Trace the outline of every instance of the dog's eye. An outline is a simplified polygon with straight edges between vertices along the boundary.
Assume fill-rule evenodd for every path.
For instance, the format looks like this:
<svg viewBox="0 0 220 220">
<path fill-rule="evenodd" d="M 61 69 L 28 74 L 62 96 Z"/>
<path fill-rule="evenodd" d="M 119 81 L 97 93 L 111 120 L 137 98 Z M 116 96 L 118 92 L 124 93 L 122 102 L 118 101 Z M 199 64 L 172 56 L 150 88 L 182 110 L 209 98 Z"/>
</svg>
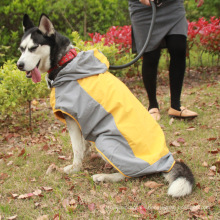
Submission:
<svg viewBox="0 0 220 220">
<path fill-rule="evenodd" d="M 25 51 L 25 48 L 24 48 L 20 46 L 18 49 L 19 49 L 21 53 Z"/>
<path fill-rule="evenodd" d="M 38 47 L 38 45 L 34 46 L 30 48 L 29 49 L 30 52 L 34 52 Z"/>
</svg>

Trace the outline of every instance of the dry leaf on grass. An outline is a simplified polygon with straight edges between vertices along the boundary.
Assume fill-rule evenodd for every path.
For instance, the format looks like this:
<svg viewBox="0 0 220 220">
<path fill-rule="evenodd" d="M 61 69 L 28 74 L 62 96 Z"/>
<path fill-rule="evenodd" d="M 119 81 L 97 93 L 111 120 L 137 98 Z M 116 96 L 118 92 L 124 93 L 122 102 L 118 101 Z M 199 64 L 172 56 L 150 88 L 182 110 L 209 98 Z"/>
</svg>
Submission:
<svg viewBox="0 0 220 220">
<path fill-rule="evenodd" d="M 214 203 L 216 199 L 215 196 L 210 196 L 208 199 L 209 202 Z"/>
<path fill-rule="evenodd" d="M 45 191 L 53 191 L 53 188 L 49 187 L 43 187 L 41 188 Z"/>
<path fill-rule="evenodd" d="M 17 215 L 12 216 L 5 219 L 9 220 L 15 220 L 17 217 Z"/>
<path fill-rule="evenodd" d="M 119 190 L 119 192 L 124 193 L 126 190 L 127 192 L 127 187 L 120 187 Z"/>
<path fill-rule="evenodd" d="M 194 205 L 196 206 L 191 206 L 190 208 L 191 212 L 198 212 L 196 211 L 200 210 L 201 206 L 199 205 Z"/>
<path fill-rule="evenodd" d="M 0 180 L 4 180 L 10 176 L 6 173 L 1 173 L 0 176 Z"/>
<path fill-rule="evenodd" d="M 171 142 L 170 145 L 171 146 L 180 147 L 180 146 L 179 142 L 175 140 L 176 141 Z"/>
<path fill-rule="evenodd" d="M 38 217 L 37 220 L 49 220 L 49 219 L 48 215 L 45 215 Z"/>
<path fill-rule="evenodd" d="M 36 190 L 32 193 L 36 196 L 37 196 L 41 195 L 42 191 L 39 189 Z"/>
<path fill-rule="evenodd" d="M 103 215 L 106 214 L 105 207 L 107 206 L 104 204 L 100 205 L 99 204 L 98 208 L 101 214 L 102 213 Z"/>
<path fill-rule="evenodd" d="M 207 167 L 208 167 L 208 164 L 205 160 L 202 165 L 202 166 Z"/>
<path fill-rule="evenodd" d="M 31 197 L 35 195 L 33 193 L 29 193 L 27 194 L 23 194 L 19 196 L 18 195 L 18 199 L 26 199 Z"/>
<path fill-rule="evenodd" d="M 153 189 L 147 192 L 148 197 L 149 196 L 155 192 L 156 190 L 157 189 Z"/>
<path fill-rule="evenodd" d="M 19 154 L 18 157 L 20 157 L 25 154 L 25 149 L 23 148 Z"/>
<path fill-rule="evenodd" d="M 144 183 L 145 186 L 152 189 L 155 189 L 164 185 L 165 184 L 159 184 L 153 181 L 148 181 Z"/>
<path fill-rule="evenodd" d="M 92 213 L 96 208 L 96 207 L 95 203 L 90 203 L 92 204 L 88 204 L 88 208 Z"/>
<path fill-rule="evenodd" d="M 46 176 L 47 175 L 53 172 L 53 171 L 60 170 L 55 164 L 51 164 L 48 168 L 46 172 Z"/>
<path fill-rule="evenodd" d="M 208 193 L 210 189 L 209 187 L 205 187 L 204 190 L 205 193 Z"/>
</svg>

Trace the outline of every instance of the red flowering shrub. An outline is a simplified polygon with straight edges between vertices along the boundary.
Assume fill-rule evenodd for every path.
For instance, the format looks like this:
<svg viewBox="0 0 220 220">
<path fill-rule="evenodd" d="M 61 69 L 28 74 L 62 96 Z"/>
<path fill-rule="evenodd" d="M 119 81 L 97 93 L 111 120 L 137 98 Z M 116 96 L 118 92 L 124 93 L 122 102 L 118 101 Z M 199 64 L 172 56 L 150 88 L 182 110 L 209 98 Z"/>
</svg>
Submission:
<svg viewBox="0 0 220 220">
<path fill-rule="evenodd" d="M 97 43 L 104 39 L 104 45 L 110 46 L 109 45 L 115 44 L 119 51 L 120 52 L 126 50 L 124 51 L 129 52 L 131 47 L 131 26 L 112 26 L 107 32 L 107 33 L 102 35 L 99 33 L 89 33 L 90 38 L 91 36 L 92 41 L 87 41 L 87 43 Z"/>
<path fill-rule="evenodd" d="M 220 18 L 210 17 L 210 21 L 204 20 L 206 19 L 202 17 L 196 22 L 188 22 L 188 40 L 191 49 L 192 45 L 196 45 L 197 47 L 201 48 L 207 52 L 215 54 L 219 53 L 220 49 Z"/>
<path fill-rule="evenodd" d="M 205 51 L 211 53 L 219 53 L 220 49 L 220 18 L 211 17 L 209 21 L 202 17 L 196 22 L 188 22 L 188 40 L 190 48 L 195 45 Z M 85 42 L 92 44 L 97 43 L 103 40 L 105 45 L 109 46 L 110 45 L 115 44 L 119 51 L 119 53 L 124 52 L 130 52 L 131 46 L 132 45 L 131 40 L 131 26 L 112 26 L 107 32 L 107 33 L 102 35 L 99 33 L 90 33 L 89 36 L 93 40 Z"/>
</svg>

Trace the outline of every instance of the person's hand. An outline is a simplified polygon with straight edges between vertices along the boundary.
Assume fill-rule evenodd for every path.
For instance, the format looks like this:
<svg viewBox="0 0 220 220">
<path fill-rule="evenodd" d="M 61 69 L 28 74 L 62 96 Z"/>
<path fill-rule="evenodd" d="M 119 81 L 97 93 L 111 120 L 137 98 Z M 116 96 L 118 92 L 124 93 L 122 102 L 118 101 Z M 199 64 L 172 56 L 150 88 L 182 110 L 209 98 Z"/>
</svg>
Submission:
<svg viewBox="0 0 220 220">
<path fill-rule="evenodd" d="M 139 0 L 139 2 L 141 2 L 143 4 L 150 6 L 151 4 L 150 5 L 150 0 Z"/>
<path fill-rule="evenodd" d="M 205 0 L 195 0 L 195 2 L 198 2 L 197 7 L 199 7 L 203 5 L 204 1 Z"/>
</svg>

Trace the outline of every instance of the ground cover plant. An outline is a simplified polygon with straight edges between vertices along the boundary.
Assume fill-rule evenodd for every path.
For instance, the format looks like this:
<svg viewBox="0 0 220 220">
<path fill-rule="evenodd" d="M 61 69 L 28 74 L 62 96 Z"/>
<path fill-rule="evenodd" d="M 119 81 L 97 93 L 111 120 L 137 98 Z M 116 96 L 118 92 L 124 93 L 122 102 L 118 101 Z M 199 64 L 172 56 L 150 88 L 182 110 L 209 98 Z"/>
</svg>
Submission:
<svg viewBox="0 0 220 220">
<path fill-rule="evenodd" d="M 72 157 L 72 151 L 69 137 L 65 126 L 56 120 L 49 105 L 49 99 L 37 99 L 32 102 L 33 122 L 31 130 L 28 124 L 28 116 L 19 117 L 15 114 L 11 117 L 0 121 L 1 125 L 0 132 L 0 219 L 113 219 L 218 219 L 220 212 L 219 206 L 220 190 L 219 184 L 220 176 L 220 146 L 219 133 L 220 111 L 219 68 L 215 69 L 205 69 L 205 74 L 200 73 L 196 70 L 191 70 L 191 74 L 186 77 L 182 99 L 184 105 L 199 113 L 199 117 L 191 121 L 177 120 L 170 119 L 167 114 L 169 106 L 169 95 L 166 74 L 160 74 L 158 94 L 162 118 L 159 123 L 164 131 L 166 136 L 167 144 L 176 159 L 183 160 L 191 167 L 196 179 L 196 183 L 193 193 L 188 197 L 177 199 L 170 198 L 166 194 L 168 186 L 160 174 L 128 180 L 117 183 L 105 183 L 95 184 L 90 177 L 93 173 L 114 172 L 110 166 L 104 162 L 92 151 L 90 156 L 84 160 L 83 171 L 73 175 L 62 174 L 62 168 L 71 163 Z M 123 78 L 122 79 L 142 103 L 147 107 L 147 100 L 141 77 Z"/>
</svg>

